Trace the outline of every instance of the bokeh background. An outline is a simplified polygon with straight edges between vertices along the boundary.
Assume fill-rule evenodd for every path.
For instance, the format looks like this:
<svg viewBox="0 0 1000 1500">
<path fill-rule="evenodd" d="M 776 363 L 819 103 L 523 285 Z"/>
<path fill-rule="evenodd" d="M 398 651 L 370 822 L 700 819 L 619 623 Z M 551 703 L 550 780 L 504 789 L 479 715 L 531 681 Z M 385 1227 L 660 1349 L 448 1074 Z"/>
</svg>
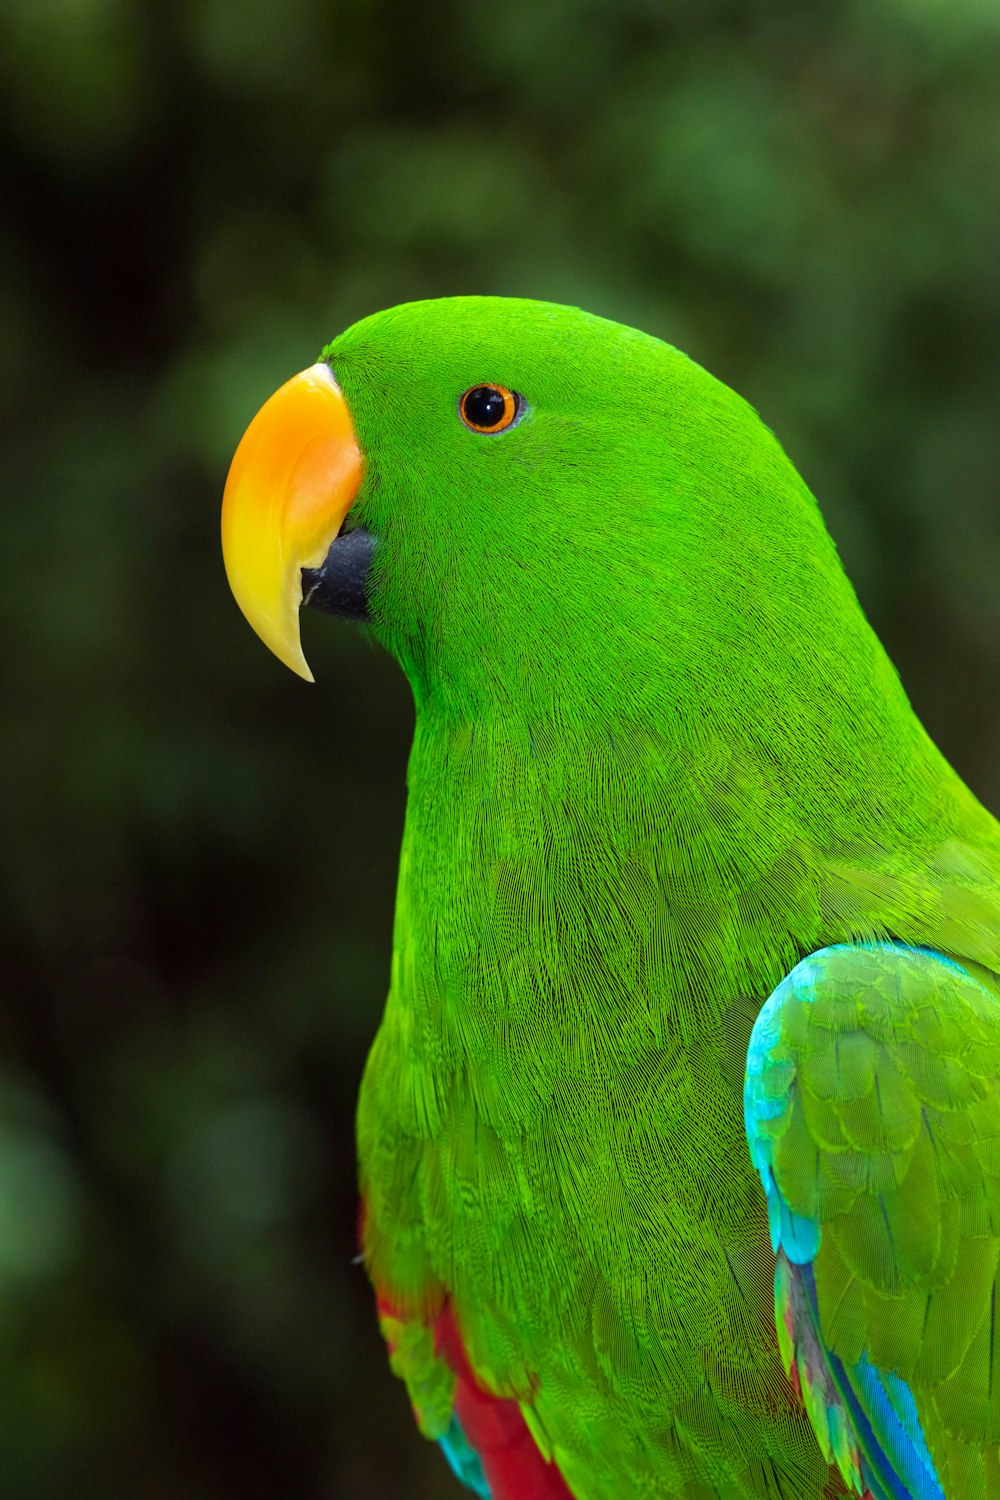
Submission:
<svg viewBox="0 0 1000 1500">
<path fill-rule="evenodd" d="M 457 1495 L 439 1455 L 413 1432 L 403 1391 L 389 1375 L 354 1250 L 353 1113 L 356 1086 L 385 992 L 411 708 L 403 679 L 347 625 L 312 617 L 304 626 L 319 687 L 305 688 L 259 647 L 228 597 L 216 522 L 227 463 L 246 422 L 267 395 L 355 317 L 404 299 L 460 292 L 515 293 L 578 303 L 681 344 L 760 408 L 818 494 L 854 580 L 927 725 L 983 799 L 1000 811 L 1000 274 L 1000 12 L 994 0 L 830 0 L 530 0 L 412 7 L 384 0 L 6 0 L 0 6 L 0 408 L 3 430 L 0 1062 L 0 1490 L 6 1499 L 314 1500 Z"/>
</svg>

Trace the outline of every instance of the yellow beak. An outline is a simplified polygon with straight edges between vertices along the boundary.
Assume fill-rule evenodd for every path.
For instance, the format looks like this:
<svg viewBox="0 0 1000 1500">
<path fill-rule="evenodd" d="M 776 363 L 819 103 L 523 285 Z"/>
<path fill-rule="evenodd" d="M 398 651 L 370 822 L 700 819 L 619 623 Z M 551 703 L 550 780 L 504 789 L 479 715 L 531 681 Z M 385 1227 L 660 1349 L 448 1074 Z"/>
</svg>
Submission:
<svg viewBox="0 0 1000 1500">
<path fill-rule="evenodd" d="M 253 629 L 278 658 L 307 681 L 314 680 L 300 647 L 299 610 L 302 600 L 301 569 L 319 566 L 336 536 L 361 484 L 363 464 L 345 401 L 329 366 L 320 362 L 292 378 L 269 399 L 254 418 L 240 442 L 229 471 L 222 505 L 222 546 L 228 580 L 237 602 Z"/>
</svg>

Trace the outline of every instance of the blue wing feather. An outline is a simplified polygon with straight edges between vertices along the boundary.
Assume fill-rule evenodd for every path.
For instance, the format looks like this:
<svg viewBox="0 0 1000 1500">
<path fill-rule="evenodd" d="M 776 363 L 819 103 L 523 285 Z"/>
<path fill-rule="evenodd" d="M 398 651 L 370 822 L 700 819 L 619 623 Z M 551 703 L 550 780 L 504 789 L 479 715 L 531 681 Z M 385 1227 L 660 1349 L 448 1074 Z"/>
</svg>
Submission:
<svg viewBox="0 0 1000 1500">
<path fill-rule="evenodd" d="M 453 1414 L 448 1430 L 437 1440 L 451 1468 L 461 1482 L 483 1500 L 491 1500 L 491 1492 L 485 1477 L 480 1457 L 468 1441 L 457 1417 Z"/>
<path fill-rule="evenodd" d="M 847 1484 L 859 1494 L 866 1487 L 874 1500 L 946 1500 L 925 1439 L 913 1396 L 906 1383 L 893 1372 L 878 1369 L 864 1357 L 846 1367 L 823 1340 L 812 1266 L 819 1250 L 822 1230 L 818 1220 L 795 1213 L 783 1199 L 775 1178 L 772 1135 L 768 1127 L 786 1111 L 793 1072 L 782 1037 L 782 1008 L 791 996 L 808 1003 L 819 994 L 826 955 L 838 950 L 824 949 L 801 962 L 776 989 L 758 1015 L 748 1047 L 744 1097 L 745 1125 L 751 1158 L 765 1189 L 772 1245 L 778 1258 L 775 1288 L 779 1337 L 789 1373 L 798 1383 L 824 1453 L 839 1466 Z M 875 944 L 858 951 L 913 954 L 919 951 L 890 944 Z M 953 962 L 927 950 L 927 963 Z"/>
</svg>

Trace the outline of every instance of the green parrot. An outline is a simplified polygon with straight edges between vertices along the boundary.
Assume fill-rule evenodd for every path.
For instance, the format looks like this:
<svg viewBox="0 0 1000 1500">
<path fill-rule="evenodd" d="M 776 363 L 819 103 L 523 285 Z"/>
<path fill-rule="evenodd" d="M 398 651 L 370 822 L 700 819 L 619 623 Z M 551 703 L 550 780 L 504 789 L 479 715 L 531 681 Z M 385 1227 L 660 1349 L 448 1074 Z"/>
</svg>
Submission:
<svg viewBox="0 0 1000 1500">
<path fill-rule="evenodd" d="M 362 1244 L 394 1370 L 405 1380 L 418 1422 L 471 1490 L 489 1499 L 811 1500 L 849 1493 L 877 1500 L 979 1500 L 1000 1495 L 1000 1366 L 994 1372 L 1000 1209 L 1000 831 L 923 731 L 845 576 L 814 499 L 769 430 L 741 398 L 667 343 L 573 308 L 510 298 L 464 297 L 404 305 L 357 322 L 262 407 L 237 450 L 223 500 L 223 549 L 232 590 L 251 624 L 284 662 L 309 677 L 298 636 L 301 603 L 361 621 L 406 672 L 416 704 L 388 1001 L 364 1074 L 358 1111 Z"/>
</svg>

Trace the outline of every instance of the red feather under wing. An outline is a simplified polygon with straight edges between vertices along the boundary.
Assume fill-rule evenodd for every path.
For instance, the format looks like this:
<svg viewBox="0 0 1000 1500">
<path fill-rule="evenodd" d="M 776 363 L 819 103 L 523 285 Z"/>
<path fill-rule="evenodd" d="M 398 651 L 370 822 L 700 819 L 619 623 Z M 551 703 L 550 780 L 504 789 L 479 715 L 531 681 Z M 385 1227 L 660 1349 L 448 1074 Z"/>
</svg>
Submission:
<svg viewBox="0 0 1000 1500">
<path fill-rule="evenodd" d="M 573 1500 L 572 1494 L 555 1465 L 546 1461 L 535 1443 L 516 1401 L 495 1396 L 483 1390 L 472 1372 L 450 1305 L 446 1305 L 434 1324 L 435 1347 L 456 1375 L 455 1412 L 467 1440 L 479 1455 L 493 1500 Z"/>
</svg>

